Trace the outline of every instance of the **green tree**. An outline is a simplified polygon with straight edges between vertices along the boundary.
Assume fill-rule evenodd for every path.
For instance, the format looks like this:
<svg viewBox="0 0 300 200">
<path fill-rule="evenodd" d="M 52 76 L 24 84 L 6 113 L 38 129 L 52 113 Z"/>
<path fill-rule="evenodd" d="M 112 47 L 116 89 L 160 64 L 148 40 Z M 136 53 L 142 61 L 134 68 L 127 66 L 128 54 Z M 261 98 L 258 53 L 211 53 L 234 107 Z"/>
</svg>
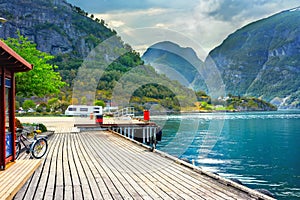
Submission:
<svg viewBox="0 0 300 200">
<path fill-rule="evenodd" d="M 83 96 L 81 99 L 81 103 L 82 105 L 86 105 L 87 104 L 87 100 L 86 96 Z"/>
<path fill-rule="evenodd" d="M 48 105 L 51 106 L 55 104 L 59 103 L 59 99 L 57 98 L 52 98 L 48 100 Z"/>
<path fill-rule="evenodd" d="M 15 108 L 17 111 L 20 107 L 20 103 L 21 102 L 17 101 L 15 103 Z"/>
<path fill-rule="evenodd" d="M 31 108 L 35 108 L 36 105 L 34 101 L 32 100 L 25 100 L 22 106 L 23 109 L 26 110 L 30 109 Z"/>
<path fill-rule="evenodd" d="M 61 101 L 57 98 L 53 98 L 49 99 L 47 103 L 48 105 L 47 109 L 48 107 L 50 111 L 55 112 L 56 111 L 55 108 L 58 107 L 58 106 L 60 102 Z"/>
<path fill-rule="evenodd" d="M 40 51 L 36 49 L 36 45 L 18 32 L 18 38 L 9 38 L 3 41 L 26 60 L 34 66 L 32 70 L 26 73 L 16 73 L 16 82 L 17 84 L 16 89 L 17 95 L 21 96 L 26 97 L 36 96 L 41 97 L 52 94 L 56 94 L 60 92 L 60 88 L 62 88 L 65 84 L 61 79 L 61 77 L 58 72 L 53 71 L 58 66 L 54 66 L 47 63 L 55 57 Z"/>
<path fill-rule="evenodd" d="M 94 105 L 96 106 L 100 106 L 105 107 L 105 102 L 101 100 L 95 100 Z"/>
<path fill-rule="evenodd" d="M 59 101 L 57 105 L 56 103 L 53 109 L 54 111 L 60 113 L 64 113 L 67 108 L 70 104 L 68 102 L 64 101 L 60 101 L 60 103 Z"/>
<path fill-rule="evenodd" d="M 45 112 L 50 112 L 50 108 L 48 104 L 45 102 L 43 102 L 39 104 L 36 110 L 36 112 L 40 112 L 39 113 L 43 112 L 47 111 Z"/>
</svg>

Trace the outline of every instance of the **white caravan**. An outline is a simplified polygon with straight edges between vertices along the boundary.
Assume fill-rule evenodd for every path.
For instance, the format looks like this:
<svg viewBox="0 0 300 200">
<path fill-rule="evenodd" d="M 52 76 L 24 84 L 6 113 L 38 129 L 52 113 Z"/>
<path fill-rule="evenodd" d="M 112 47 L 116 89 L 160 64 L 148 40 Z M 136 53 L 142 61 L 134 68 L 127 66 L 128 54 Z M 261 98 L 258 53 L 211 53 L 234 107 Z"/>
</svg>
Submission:
<svg viewBox="0 0 300 200">
<path fill-rule="evenodd" d="M 65 115 L 72 116 L 88 116 L 92 114 L 95 115 L 103 115 L 102 106 L 96 106 L 78 105 L 69 105 L 65 112 Z"/>
</svg>

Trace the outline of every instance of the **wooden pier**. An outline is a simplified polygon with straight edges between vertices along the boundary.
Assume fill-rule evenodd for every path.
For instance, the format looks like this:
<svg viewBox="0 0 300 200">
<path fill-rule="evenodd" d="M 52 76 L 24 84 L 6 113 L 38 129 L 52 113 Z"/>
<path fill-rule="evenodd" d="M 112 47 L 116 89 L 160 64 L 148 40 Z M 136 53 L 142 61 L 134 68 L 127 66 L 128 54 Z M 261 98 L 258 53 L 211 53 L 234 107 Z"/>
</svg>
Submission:
<svg viewBox="0 0 300 200">
<path fill-rule="evenodd" d="M 80 119 L 80 117 L 78 121 L 84 122 L 86 123 L 78 124 L 74 124 L 74 127 L 81 131 L 106 130 L 111 130 L 121 134 L 129 138 L 145 144 L 145 143 L 149 144 L 154 142 L 161 141 L 162 137 L 162 131 L 160 127 L 155 123 L 150 121 L 146 121 L 128 116 L 123 116 L 121 117 L 117 117 L 103 118 L 103 122 L 100 124 L 93 122 Z"/>
<path fill-rule="evenodd" d="M 68 133 L 54 134 L 49 141 L 49 150 L 41 165 L 16 195 L 14 199 L 98 199 L 213 199 L 217 200 L 222 199 L 273 199 L 260 193 L 222 178 L 216 175 L 204 172 L 200 169 L 176 159 L 161 152 L 152 152 L 143 145 L 126 138 L 117 134 L 106 131 L 94 131 L 92 132 Z M 25 153 L 20 159 L 29 159 Z"/>
</svg>

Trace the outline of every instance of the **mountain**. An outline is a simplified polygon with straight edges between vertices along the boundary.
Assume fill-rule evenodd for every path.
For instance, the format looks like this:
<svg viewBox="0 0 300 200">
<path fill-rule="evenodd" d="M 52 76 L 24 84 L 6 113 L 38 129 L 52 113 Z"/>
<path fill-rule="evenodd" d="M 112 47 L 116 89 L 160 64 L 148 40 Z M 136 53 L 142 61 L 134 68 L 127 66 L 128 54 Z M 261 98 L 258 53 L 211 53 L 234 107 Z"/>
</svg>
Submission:
<svg viewBox="0 0 300 200">
<path fill-rule="evenodd" d="M 105 27 L 103 20 L 96 19 L 94 20 L 88 17 L 88 14 L 79 8 L 71 5 L 64 0 L 0 0 L 0 16 L 7 19 L 7 21 L 0 29 L 0 37 L 5 39 L 8 37 L 17 37 L 17 31 L 20 31 L 21 34 L 37 44 L 37 49 L 44 52 L 47 52 L 53 55 L 66 54 L 77 57 L 84 58 L 96 44 L 113 35 L 115 35 L 115 32 Z"/>
<path fill-rule="evenodd" d="M 198 102 L 202 102 L 198 105 L 198 109 L 203 112 L 210 112 L 218 110 L 221 111 L 265 111 L 276 110 L 276 107 L 265 101 L 251 97 L 250 98 L 230 95 L 230 97 L 213 99 L 204 92 L 208 91 L 206 84 L 214 85 L 205 79 L 213 77 L 213 78 L 217 78 L 213 73 L 214 69 L 207 69 L 202 61 L 197 56 L 194 50 L 191 48 L 182 47 L 169 41 L 163 41 L 155 44 L 149 47 L 143 55 L 142 58 L 144 62 L 153 66 L 158 73 L 163 74 L 167 77 L 173 80 L 177 80 L 181 84 L 192 88 L 196 93 Z M 207 75 L 206 71 L 213 74 L 213 76 Z M 211 87 L 212 91 L 218 91 Z M 215 79 L 214 82 L 218 82 Z M 212 106 L 212 101 L 214 101 Z"/>
<path fill-rule="evenodd" d="M 213 60 L 221 73 L 224 82 L 226 86 L 226 92 L 235 95 L 260 97 L 277 105 L 281 108 L 300 108 L 300 51 L 300 16 L 300 7 L 295 9 L 287 10 L 269 17 L 252 23 L 243 27 L 230 35 L 224 40 L 222 44 L 214 49 L 209 53 L 209 57 Z M 204 63 L 208 64 L 207 59 Z"/>
<path fill-rule="evenodd" d="M 212 69 L 211 62 L 216 66 L 220 73 L 226 88 L 226 93 L 237 96 L 249 96 L 261 98 L 274 104 L 281 108 L 300 108 L 300 38 L 300 7 L 276 14 L 249 24 L 243 27 L 231 34 L 217 47 L 210 52 L 204 63 L 205 68 Z M 203 78 L 196 70 L 203 67 L 203 62 L 197 57 L 195 52 L 190 48 L 183 48 L 176 44 L 169 42 L 160 42 L 149 47 L 142 58 L 146 63 L 150 64 L 160 73 L 164 74 L 171 79 L 177 80 L 182 84 L 190 87 L 196 90 L 203 90 L 207 92 L 207 88 Z"/>
<path fill-rule="evenodd" d="M 5 39 L 9 37 L 18 38 L 18 32 L 30 40 L 37 44 L 37 49 L 55 56 L 51 63 L 58 66 L 57 70 L 62 77 L 62 80 L 68 83 L 68 86 L 62 90 L 58 97 L 63 102 L 75 104 L 92 104 L 95 99 L 112 102 L 121 105 L 133 104 L 139 110 L 143 110 L 147 105 L 161 104 L 165 109 L 172 110 L 180 110 L 180 106 L 193 106 L 195 96 L 193 91 L 183 86 L 176 81 L 172 81 L 164 76 L 157 74 L 151 66 L 144 66 L 139 54 L 131 48 L 129 44 L 125 44 L 115 31 L 108 28 L 103 20 L 95 18 L 87 13 L 80 8 L 67 3 L 65 0 L 0 0 L 0 17 L 6 18 L 7 22 L 0 28 L 0 37 Z M 50 97 L 46 96 L 43 101 Z"/>
<path fill-rule="evenodd" d="M 149 47 L 143 55 L 142 58 L 146 64 L 153 66 L 157 72 L 161 74 L 165 74 L 169 79 L 179 81 L 183 85 L 189 87 L 195 90 L 203 90 L 207 91 L 206 86 L 199 72 L 204 62 L 200 60 L 193 49 L 188 47 L 182 47 L 172 42 L 168 41 L 163 41 L 165 42 L 160 42 L 153 45 Z"/>
<path fill-rule="evenodd" d="M 0 16 L 8 20 L 0 29 L 0 37 L 5 39 L 9 37 L 16 38 L 18 31 L 30 40 L 37 44 L 37 49 L 43 52 L 46 52 L 56 56 L 52 63 L 58 66 L 57 70 L 61 75 L 63 80 L 71 86 L 73 80 L 76 76 L 77 70 L 81 65 L 84 59 L 95 46 L 106 39 L 116 35 L 115 31 L 110 29 L 105 26 L 105 22 L 96 18 L 79 8 L 68 3 L 64 0 L 0 0 Z"/>
</svg>

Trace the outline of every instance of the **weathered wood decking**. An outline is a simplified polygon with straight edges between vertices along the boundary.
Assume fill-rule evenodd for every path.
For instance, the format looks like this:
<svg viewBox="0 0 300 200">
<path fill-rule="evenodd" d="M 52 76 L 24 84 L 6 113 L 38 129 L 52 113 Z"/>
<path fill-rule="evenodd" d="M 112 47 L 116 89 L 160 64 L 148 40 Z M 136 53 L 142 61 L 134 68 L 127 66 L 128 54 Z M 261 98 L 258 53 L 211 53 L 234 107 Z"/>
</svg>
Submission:
<svg viewBox="0 0 300 200">
<path fill-rule="evenodd" d="M 17 160 L 17 161 L 4 171 L 0 171 L 0 200 L 5 199 L 12 199 L 15 195 L 34 172 L 38 167 L 39 166 L 41 161 L 39 160 Z"/>
<path fill-rule="evenodd" d="M 47 155 L 42 164 L 17 194 L 14 199 L 122 199 L 230 199 L 255 199 L 267 197 L 248 190 L 242 191 L 234 187 L 191 169 L 176 162 L 157 153 L 151 152 L 147 149 L 130 141 L 109 132 L 100 131 L 98 132 L 84 132 L 77 134 L 66 133 L 53 135 L 49 141 L 50 147 Z M 26 159 L 26 155 L 24 157 L 20 159 Z"/>
</svg>

